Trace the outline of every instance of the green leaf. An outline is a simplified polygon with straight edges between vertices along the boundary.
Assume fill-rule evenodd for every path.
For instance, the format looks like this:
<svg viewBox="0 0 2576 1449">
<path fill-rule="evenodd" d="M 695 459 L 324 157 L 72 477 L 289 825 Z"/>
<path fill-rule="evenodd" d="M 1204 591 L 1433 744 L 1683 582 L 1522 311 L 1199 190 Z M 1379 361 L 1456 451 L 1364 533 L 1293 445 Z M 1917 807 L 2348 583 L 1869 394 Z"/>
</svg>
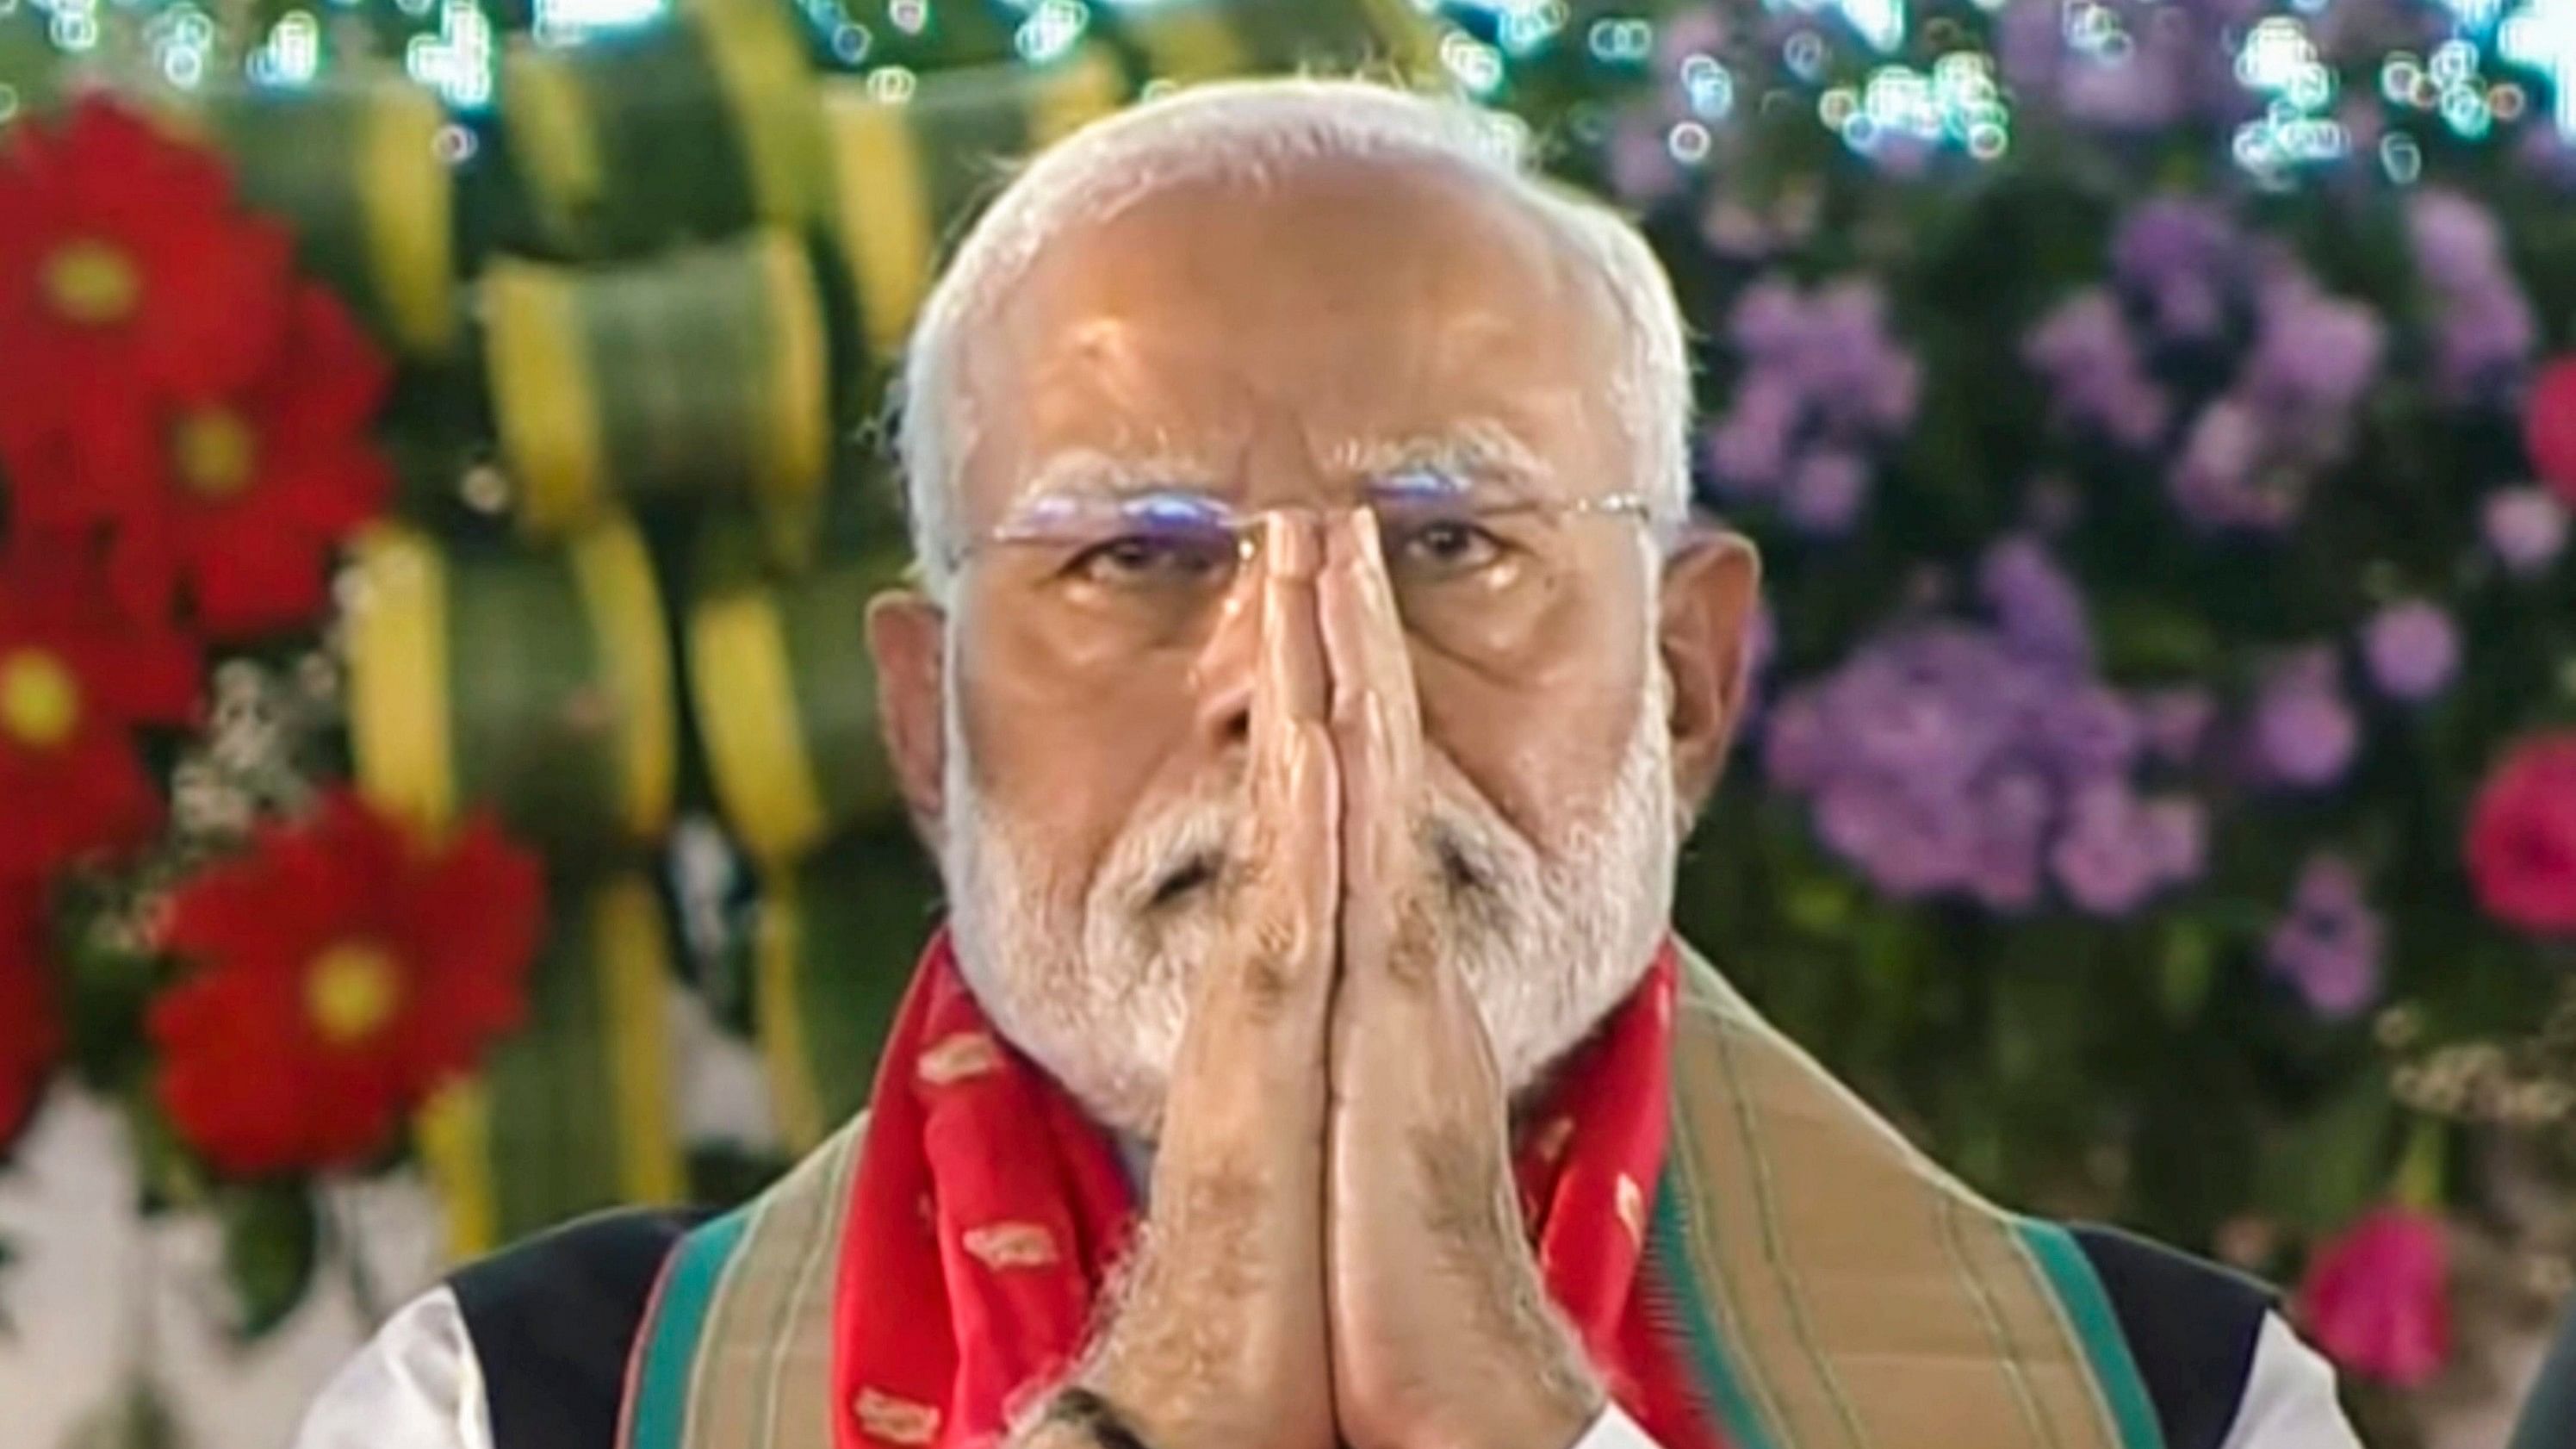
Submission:
<svg viewBox="0 0 2576 1449">
<path fill-rule="evenodd" d="M 2266 1150 L 2258 1179 L 2258 1201 L 2286 1222 L 2311 1234 L 2330 1231 L 2348 1222 L 2362 1207 L 2382 1196 L 2387 1180 L 2389 1137 L 2396 1109 L 2377 1073 L 2366 1073 L 2332 1101 L 2279 1134 Z"/>
<path fill-rule="evenodd" d="M 298 1181 L 223 1188 L 216 1200 L 222 1223 L 226 1273 L 235 1298 L 237 1317 L 232 1328 L 241 1338 L 254 1341 L 276 1328 L 302 1301 L 313 1280 L 319 1259 L 319 1221 L 311 1191 Z"/>
<path fill-rule="evenodd" d="M 2130 680 L 2204 675 L 2215 665 L 2220 651 L 2219 640 L 2205 621 L 2165 600 L 2130 598 L 2107 601 L 2098 608 L 2096 632 L 2106 674 L 2115 679 Z"/>
<path fill-rule="evenodd" d="M 2159 958 L 2158 983 L 2161 1000 L 2169 1020 L 2179 1025 L 2198 1016 L 2214 981 L 2217 956 L 2216 946 L 2209 928 L 2196 919 L 2184 915 L 2168 922 Z"/>
<path fill-rule="evenodd" d="M 1787 894 L 1783 913 L 1791 923 L 1811 933 L 1828 936 L 1838 935 L 1850 925 L 1856 903 L 1850 883 L 1836 876 L 1817 874 L 1796 881 Z"/>
</svg>

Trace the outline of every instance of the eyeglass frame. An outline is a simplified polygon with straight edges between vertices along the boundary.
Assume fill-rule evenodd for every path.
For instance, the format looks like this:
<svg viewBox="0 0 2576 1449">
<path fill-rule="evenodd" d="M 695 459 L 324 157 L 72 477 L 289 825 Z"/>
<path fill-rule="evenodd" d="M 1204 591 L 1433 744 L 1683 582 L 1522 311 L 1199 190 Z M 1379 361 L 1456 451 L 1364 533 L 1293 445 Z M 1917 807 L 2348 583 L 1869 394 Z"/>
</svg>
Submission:
<svg viewBox="0 0 2576 1449">
<path fill-rule="evenodd" d="M 1075 542 L 1029 516 L 1047 508 L 1096 508 L 1116 517 L 1156 505 L 1183 501 L 1207 507 L 1214 527 L 1232 538 L 1238 567 L 1257 556 L 1262 521 L 1273 515 L 1332 512 L 1332 505 L 1279 505 L 1242 510 L 1215 494 L 1187 488 L 1161 488 L 1116 495 L 1101 493 L 1057 493 L 1024 503 L 1011 519 L 954 544 L 945 553 L 946 568 L 952 572 L 991 548 L 1060 544 Z M 1626 515 L 1652 527 L 1659 513 L 1652 497 L 1635 489 L 1576 499 L 1511 498 L 1472 500 L 1468 491 L 1445 481 L 1435 485 L 1408 487 L 1379 484 L 1357 506 L 1373 508 L 1385 502 L 1429 508 L 1448 500 L 1462 501 L 1465 519 L 1529 516 L 1552 518 Z"/>
</svg>

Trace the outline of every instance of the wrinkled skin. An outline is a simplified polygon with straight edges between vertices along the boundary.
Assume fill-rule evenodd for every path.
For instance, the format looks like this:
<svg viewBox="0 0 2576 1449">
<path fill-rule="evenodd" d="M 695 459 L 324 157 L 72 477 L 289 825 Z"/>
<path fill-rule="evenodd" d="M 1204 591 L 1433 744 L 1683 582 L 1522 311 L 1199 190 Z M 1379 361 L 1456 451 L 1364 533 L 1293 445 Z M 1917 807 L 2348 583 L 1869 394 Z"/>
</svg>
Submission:
<svg viewBox="0 0 2576 1449">
<path fill-rule="evenodd" d="M 1179 186 L 1059 235 L 967 340 L 959 398 L 958 529 L 992 529 L 1059 458 L 1076 455 L 1168 463 L 1247 508 L 1280 509 L 1207 638 L 1151 667 L 1065 637 L 1028 581 L 970 563 L 945 601 L 891 594 L 871 614 L 889 745 L 915 819 L 947 869 L 968 980 L 1004 1030 L 1113 1128 L 1155 1141 L 1148 1224 L 1082 1374 L 1163 1449 L 1563 1447 L 1598 1413 L 1603 1392 L 1546 1300 L 1509 1188 L 1509 1104 L 1643 972 L 1668 894 L 1650 889 L 1637 915 L 1549 936 L 1556 901 L 1482 900 L 1436 857 L 1444 819 L 1534 863 L 1541 896 L 1637 898 L 1640 882 L 1668 882 L 1679 828 L 1713 786 L 1737 712 L 1756 565 L 1741 541 L 1713 534 L 1659 555 L 1623 522 L 1585 530 L 1578 565 L 1545 598 L 1453 648 L 1409 634 L 1348 458 L 1474 423 L 1503 427 L 1541 464 L 1531 489 L 1569 501 L 1646 485 L 1604 389 L 1623 341 L 1617 302 L 1588 262 L 1491 186 L 1414 164 L 1333 161 L 1293 166 L 1266 182 Z M 1184 878 L 1153 848 L 1184 809 L 1225 822 L 1214 866 Z M 1642 765 L 1647 789 L 1630 831 L 1602 827 Z M 1579 962 L 1511 948 L 1518 939 L 1592 942 Z"/>
</svg>

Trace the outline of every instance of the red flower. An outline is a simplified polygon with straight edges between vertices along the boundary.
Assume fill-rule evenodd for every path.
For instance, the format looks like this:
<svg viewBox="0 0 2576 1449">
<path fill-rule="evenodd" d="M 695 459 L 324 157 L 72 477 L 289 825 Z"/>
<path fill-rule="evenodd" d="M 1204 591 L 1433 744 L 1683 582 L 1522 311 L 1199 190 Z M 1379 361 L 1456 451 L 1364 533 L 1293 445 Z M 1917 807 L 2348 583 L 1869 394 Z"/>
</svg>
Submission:
<svg viewBox="0 0 2576 1449">
<path fill-rule="evenodd" d="M 161 797 L 135 754 L 130 732 L 138 724 L 185 725 L 193 719 L 200 664 L 192 645 L 173 631 L 135 624 L 109 607 L 87 577 L 92 571 L 74 556 L 28 552 L 0 573 L 0 821 L 0 881 L 24 880 L 80 855 L 140 843 L 160 826 Z"/>
<path fill-rule="evenodd" d="M 94 96 L 77 104 L 59 124 L 21 123 L 0 144 L 0 401 L 0 454 L 16 477 L 50 474 L 78 483 L 110 482 L 147 464 L 165 405 L 206 401 L 241 389 L 265 367 L 282 333 L 291 278 L 291 241 L 284 229 L 236 210 L 227 174 L 212 153 L 170 140 L 112 100 Z M 21 499 L 21 517 L 37 500 Z"/>
<path fill-rule="evenodd" d="M 2439 1370 L 2449 1355 L 2446 1250 L 2439 1220 L 2399 1207 L 2384 1207 L 2365 1215 L 2340 1236 L 2318 1247 L 2297 1295 L 2298 1314 L 2321 1350 L 2354 1373 L 2405 1388 L 2420 1386 Z"/>
<path fill-rule="evenodd" d="M 0 885 L 0 1149 L 9 1146 L 29 1119 L 62 1050 L 62 1035 L 46 953 L 46 889 L 38 880 L 23 880 Z"/>
<path fill-rule="evenodd" d="M 543 910 L 540 866 L 483 817 L 441 842 L 424 842 L 344 790 L 327 798 L 311 818 L 266 830 L 251 853 L 208 869 L 175 894 L 164 922 L 163 944 L 195 969 L 151 1006 L 148 1032 L 165 1056 L 158 1094 L 180 1134 L 219 1168 L 239 1176 L 348 1163 L 385 1147 L 400 1119 L 446 1079 L 470 1068 L 490 1040 L 520 1023 Z"/>
<path fill-rule="evenodd" d="M 2576 932 L 2576 730 L 2526 740 L 2509 754 L 2484 783 L 2473 805 L 2465 849 L 2468 870 L 2483 908 L 2498 920 L 2533 932 Z"/>
<path fill-rule="evenodd" d="M 2525 403 L 2525 445 L 2534 468 L 2564 499 L 2576 504 L 2576 356 L 2556 361 L 2538 373 Z"/>
<path fill-rule="evenodd" d="M 368 439 L 367 428 L 390 383 L 390 367 L 335 298 L 320 287 L 306 286 L 295 295 L 291 328 L 269 367 L 240 393 L 182 409 L 169 421 L 151 469 L 124 475 L 114 487 L 89 487 L 62 501 L 60 513 L 111 527 L 110 566 L 118 599 L 142 617 L 167 618 L 183 589 L 193 600 L 193 623 L 212 638 L 235 640 L 306 623 L 327 604 L 328 555 L 333 545 L 384 508 L 395 486 L 390 468 Z"/>
</svg>

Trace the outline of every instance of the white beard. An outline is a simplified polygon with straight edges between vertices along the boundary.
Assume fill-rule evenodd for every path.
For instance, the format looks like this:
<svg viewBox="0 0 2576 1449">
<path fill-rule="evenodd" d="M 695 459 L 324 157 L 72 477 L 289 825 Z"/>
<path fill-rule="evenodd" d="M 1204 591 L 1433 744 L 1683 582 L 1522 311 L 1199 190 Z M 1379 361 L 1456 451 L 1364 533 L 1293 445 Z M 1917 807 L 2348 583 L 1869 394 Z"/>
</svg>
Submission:
<svg viewBox="0 0 2576 1449">
<path fill-rule="evenodd" d="M 1238 792 L 1178 799 L 1134 820 L 1087 883 L 1071 877 L 975 791 L 952 701 L 947 727 L 945 874 L 956 954 L 968 984 L 1002 1033 L 1071 1091 L 1098 1121 L 1135 1137 L 1154 1138 L 1200 965 L 1225 942 L 1224 891 L 1203 884 L 1156 909 L 1155 891 L 1192 861 L 1221 863 L 1242 804 Z M 1593 1028 L 1639 981 L 1667 929 L 1682 818 L 1674 792 L 1661 670 L 1649 664 L 1653 684 L 1605 798 L 1544 846 L 1523 838 L 1438 754 L 1424 752 L 1432 778 L 1431 837 L 1466 868 L 1469 884 L 1438 895 L 1444 935 L 1477 1000 L 1507 1088 L 1517 1095 Z"/>
</svg>

